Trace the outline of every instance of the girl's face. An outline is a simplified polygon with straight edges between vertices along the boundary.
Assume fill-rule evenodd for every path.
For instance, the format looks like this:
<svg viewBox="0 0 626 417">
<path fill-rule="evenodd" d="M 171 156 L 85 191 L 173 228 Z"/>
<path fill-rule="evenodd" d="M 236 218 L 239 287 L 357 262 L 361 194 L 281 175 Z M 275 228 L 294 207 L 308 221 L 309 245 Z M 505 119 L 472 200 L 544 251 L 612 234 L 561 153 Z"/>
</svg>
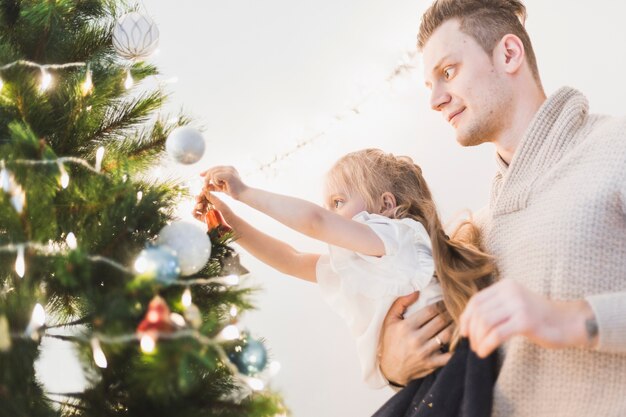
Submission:
<svg viewBox="0 0 626 417">
<path fill-rule="evenodd" d="M 340 189 L 333 187 L 327 186 L 325 194 L 325 207 L 330 210 L 340 215 L 345 218 L 352 219 L 357 214 L 363 211 L 367 211 L 367 206 L 365 200 L 356 192 L 349 193 L 348 190 Z"/>
</svg>

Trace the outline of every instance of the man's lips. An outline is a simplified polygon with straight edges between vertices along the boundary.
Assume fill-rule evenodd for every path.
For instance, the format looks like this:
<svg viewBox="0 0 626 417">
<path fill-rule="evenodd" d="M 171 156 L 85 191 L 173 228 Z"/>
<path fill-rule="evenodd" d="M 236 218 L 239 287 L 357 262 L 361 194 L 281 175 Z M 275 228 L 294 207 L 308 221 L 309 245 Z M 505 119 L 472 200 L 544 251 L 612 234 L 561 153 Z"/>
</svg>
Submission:
<svg viewBox="0 0 626 417">
<path fill-rule="evenodd" d="M 448 116 L 448 122 L 451 123 L 456 116 L 462 113 L 465 109 L 466 108 L 463 108 L 459 110 L 451 113 Z"/>
</svg>

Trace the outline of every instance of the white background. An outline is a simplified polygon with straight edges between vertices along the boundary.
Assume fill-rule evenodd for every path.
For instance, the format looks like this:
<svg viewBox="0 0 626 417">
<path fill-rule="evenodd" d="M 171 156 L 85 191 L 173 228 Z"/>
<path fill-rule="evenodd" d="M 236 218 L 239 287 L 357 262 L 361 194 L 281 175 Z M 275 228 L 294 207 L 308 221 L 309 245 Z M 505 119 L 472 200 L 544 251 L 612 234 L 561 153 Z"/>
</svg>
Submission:
<svg viewBox="0 0 626 417">
<path fill-rule="evenodd" d="M 430 2 L 399 0 L 319 0 L 312 2 L 279 0 L 177 1 L 145 0 L 143 7 L 157 23 L 161 34 L 160 51 L 150 60 L 160 67 L 164 78 L 177 77 L 179 82 L 166 86 L 172 98 L 167 108 L 175 114 L 182 107 L 204 131 L 208 150 L 202 162 L 188 168 L 172 167 L 191 180 L 204 168 L 218 164 L 233 164 L 245 172 L 249 184 L 321 203 L 321 177 L 334 161 L 347 152 L 370 146 L 410 156 L 421 165 L 446 221 L 462 208 L 477 209 L 486 203 L 494 168 L 492 145 L 465 150 L 456 144 L 452 129 L 428 105 L 428 92 L 423 85 L 419 56 L 412 61 L 415 70 L 392 81 L 384 81 L 414 47 L 420 16 Z M 388 390 L 370 391 L 360 380 L 354 345 L 345 325 L 326 307 L 315 286 L 281 275 L 242 253 L 244 263 L 253 273 L 246 283 L 264 288 L 254 299 L 259 310 L 248 313 L 243 322 L 255 335 L 266 337 L 273 357 L 283 368 L 270 385 L 283 394 L 287 405 L 296 417 L 370 416 L 391 394 Z M 597 0 L 593 2 L 554 0 L 527 0 L 527 27 L 534 45 L 547 95 L 564 85 L 576 87 L 589 97 L 592 112 L 625 115 L 626 85 L 622 76 L 626 67 L 624 3 L 616 0 Z M 65 345 L 48 343 L 38 369 L 52 392 L 78 389 L 83 381 Z M 233 203 L 233 207 L 250 222 L 302 250 L 325 251 L 324 245 L 304 238 L 260 214 Z M 323 131 L 322 137 L 267 170 L 257 171 L 257 166 L 293 149 L 297 144 Z M 364 99 L 357 115 L 349 110 Z M 181 205 L 181 212 L 188 212 L 189 203 Z"/>
</svg>

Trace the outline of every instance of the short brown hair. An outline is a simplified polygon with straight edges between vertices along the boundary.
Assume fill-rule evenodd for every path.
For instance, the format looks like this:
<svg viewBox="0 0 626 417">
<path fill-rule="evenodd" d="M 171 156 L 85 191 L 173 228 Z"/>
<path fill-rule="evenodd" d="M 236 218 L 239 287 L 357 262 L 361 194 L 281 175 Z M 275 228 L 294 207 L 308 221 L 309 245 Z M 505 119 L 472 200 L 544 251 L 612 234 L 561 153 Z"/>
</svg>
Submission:
<svg viewBox="0 0 626 417">
<path fill-rule="evenodd" d="M 529 36 L 524 26 L 526 18 L 526 8 L 520 0 L 436 0 L 423 15 L 418 34 L 418 47 L 421 51 L 437 28 L 450 19 L 458 19 L 460 24 L 460 30 L 475 39 L 487 54 L 491 55 L 498 42 L 507 34 L 512 34 L 520 38 L 524 47 L 530 69 L 536 81 L 540 84 L 540 79 L 536 59 Z"/>
</svg>

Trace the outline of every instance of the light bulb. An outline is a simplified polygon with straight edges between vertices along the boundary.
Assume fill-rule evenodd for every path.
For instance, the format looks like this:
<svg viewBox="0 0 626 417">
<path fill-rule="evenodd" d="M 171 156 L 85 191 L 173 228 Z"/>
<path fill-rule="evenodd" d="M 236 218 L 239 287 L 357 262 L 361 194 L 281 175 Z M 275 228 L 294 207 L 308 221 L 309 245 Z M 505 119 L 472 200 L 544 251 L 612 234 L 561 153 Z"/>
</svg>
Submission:
<svg viewBox="0 0 626 417">
<path fill-rule="evenodd" d="M 235 340 L 239 338 L 240 334 L 239 330 L 236 325 L 228 325 L 223 329 L 221 333 L 222 337 L 226 340 Z"/>
<path fill-rule="evenodd" d="M 143 193 L 142 191 L 138 191 L 137 194 L 137 200 L 138 204 L 142 199 L 143 197 Z"/>
<path fill-rule="evenodd" d="M 63 189 L 67 188 L 69 184 L 70 179 L 69 175 L 64 166 L 61 162 L 58 162 L 59 172 L 60 170 L 61 176 L 61 185 Z"/>
<path fill-rule="evenodd" d="M 182 299 L 183 300 L 181 300 L 184 307 L 187 308 L 191 306 L 192 302 L 192 296 L 191 292 L 189 288 L 188 288 L 183 292 Z"/>
<path fill-rule="evenodd" d="M 4 192 L 9 193 L 11 190 L 11 176 L 9 172 L 6 168 L 3 167 L 0 171 L 0 186 Z"/>
<path fill-rule="evenodd" d="M 233 318 L 237 317 L 238 313 L 238 310 L 236 306 L 231 306 L 230 310 L 230 314 Z"/>
<path fill-rule="evenodd" d="M 142 352 L 149 354 L 154 352 L 156 345 L 156 343 L 153 337 L 147 334 L 144 334 L 141 338 L 140 344 Z"/>
<path fill-rule="evenodd" d="M 134 85 L 134 81 L 131 74 L 130 69 L 128 69 L 127 74 L 127 76 L 124 85 L 126 89 L 130 89 Z"/>
<path fill-rule="evenodd" d="M 85 96 L 91 93 L 93 89 L 92 75 L 90 70 L 88 69 L 86 74 L 85 81 L 81 84 L 81 89 L 83 96 Z"/>
<path fill-rule="evenodd" d="M 67 236 L 66 238 L 66 242 L 71 250 L 75 250 L 77 247 L 77 240 L 73 232 L 70 232 Z"/>
<path fill-rule="evenodd" d="M 101 146 L 97 149 L 96 154 L 96 160 L 95 169 L 98 173 L 99 172 L 101 171 L 101 167 L 105 152 L 105 148 Z"/>
<path fill-rule="evenodd" d="M 52 77 L 50 73 L 48 72 L 43 68 L 41 70 L 41 77 L 40 86 L 39 88 L 41 92 L 43 92 L 47 90 L 50 86 L 52 82 Z"/>
<path fill-rule="evenodd" d="M 36 325 L 36 329 L 44 325 L 45 323 L 45 317 L 46 319 L 45 311 L 42 305 L 38 303 L 35 305 L 32 315 L 31 322 Z"/>
<path fill-rule="evenodd" d="M 1 77 L 0 79 L 0 90 L 2 90 L 4 83 Z"/>
<path fill-rule="evenodd" d="M 253 391 L 260 391 L 264 389 L 265 385 L 263 381 L 261 379 L 257 378 L 248 378 L 247 377 L 246 382 Z"/>
<path fill-rule="evenodd" d="M 19 245 L 17 248 L 17 257 L 15 265 L 15 270 L 19 277 L 23 278 L 25 274 L 25 262 L 24 255 L 25 249 L 24 245 Z"/>
<path fill-rule="evenodd" d="M 225 277 L 224 276 L 224 280 L 223 280 L 226 285 L 229 285 L 234 286 L 239 284 L 239 276 L 237 275 L 232 274 Z"/>
<path fill-rule="evenodd" d="M 91 338 L 91 344 L 93 355 L 94 361 L 98 367 L 103 368 L 107 368 L 108 363 L 105 355 L 103 351 L 97 338 Z"/>
</svg>

